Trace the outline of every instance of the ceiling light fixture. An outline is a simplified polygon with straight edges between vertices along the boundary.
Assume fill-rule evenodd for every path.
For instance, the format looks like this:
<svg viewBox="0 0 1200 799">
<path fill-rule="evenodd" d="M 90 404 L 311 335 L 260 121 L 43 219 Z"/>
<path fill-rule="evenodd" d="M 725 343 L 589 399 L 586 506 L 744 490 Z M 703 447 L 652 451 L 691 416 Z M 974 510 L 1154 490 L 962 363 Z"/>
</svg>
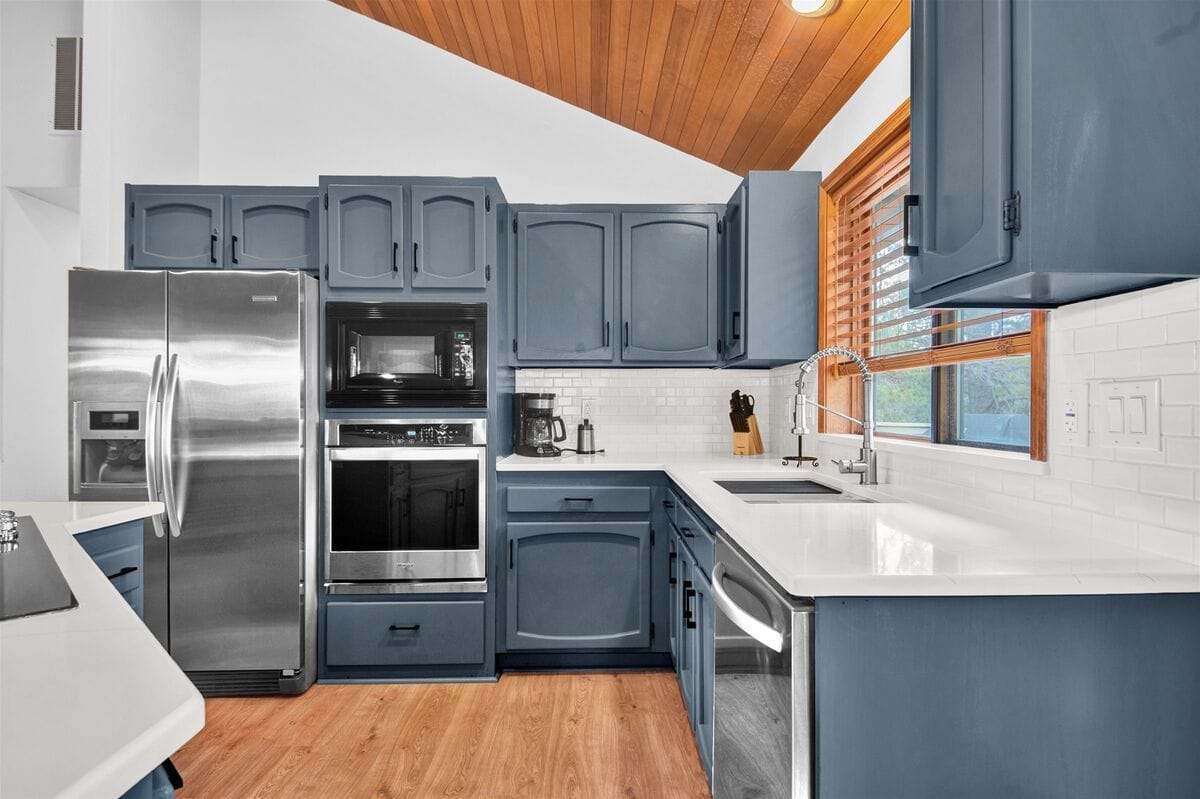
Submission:
<svg viewBox="0 0 1200 799">
<path fill-rule="evenodd" d="M 795 12 L 803 16 L 810 17 L 819 17 L 824 16 L 832 12 L 837 4 L 838 0 L 790 0 L 790 5 Z"/>
</svg>

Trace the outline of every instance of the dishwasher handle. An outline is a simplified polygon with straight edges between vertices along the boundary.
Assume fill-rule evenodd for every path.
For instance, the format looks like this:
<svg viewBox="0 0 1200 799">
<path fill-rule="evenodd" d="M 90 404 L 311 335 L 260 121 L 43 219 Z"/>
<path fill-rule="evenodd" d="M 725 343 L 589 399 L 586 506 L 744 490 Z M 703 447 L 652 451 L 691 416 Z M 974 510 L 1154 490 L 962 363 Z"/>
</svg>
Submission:
<svg viewBox="0 0 1200 799">
<path fill-rule="evenodd" d="M 771 626 L 760 621 L 735 603 L 723 588 L 723 581 L 726 575 L 726 566 L 718 561 L 712 573 L 712 585 L 715 605 L 726 615 L 733 624 L 764 646 L 777 653 L 782 653 L 784 645 L 784 634 Z"/>
</svg>

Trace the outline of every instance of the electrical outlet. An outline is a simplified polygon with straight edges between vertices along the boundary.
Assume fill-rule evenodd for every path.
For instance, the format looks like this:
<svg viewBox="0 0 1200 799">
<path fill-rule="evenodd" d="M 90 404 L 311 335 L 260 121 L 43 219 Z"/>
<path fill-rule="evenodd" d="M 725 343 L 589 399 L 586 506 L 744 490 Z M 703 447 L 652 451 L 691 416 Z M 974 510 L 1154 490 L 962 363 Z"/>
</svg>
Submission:
<svg viewBox="0 0 1200 799">
<path fill-rule="evenodd" d="M 1089 399 L 1089 389 L 1087 383 L 1066 386 L 1059 415 L 1058 429 L 1062 436 L 1063 443 L 1073 446 L 1087 446 L 1089 429 L 1088 421 Z"/>
<path fill-rule="evenodd" d="M 591 419 L 595 418 L 595 413 L 597 402 L 596 398 L 583 398 L 580 400 L 581 404 L 581 416 L 586 419 Z"/>
</svg>

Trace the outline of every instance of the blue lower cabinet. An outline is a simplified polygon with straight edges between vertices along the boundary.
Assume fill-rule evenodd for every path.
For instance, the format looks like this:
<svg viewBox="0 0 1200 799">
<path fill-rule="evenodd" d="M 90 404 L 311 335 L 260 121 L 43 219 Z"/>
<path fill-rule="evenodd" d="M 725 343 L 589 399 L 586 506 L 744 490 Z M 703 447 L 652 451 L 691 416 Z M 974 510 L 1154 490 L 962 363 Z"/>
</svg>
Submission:
<svg viewBox="0 0 1200 799">
<path fill-rule="evenodd" d="M 482 664 L 485 654 L 485 602 L 481 601 L 389 601 L 367 602 L 331 601 L 326 606 L 326 663 L 330 666 L 415 666 Z"/>
<path fill-rule="evenodd" d="M 511 522 L 507 525 L 506 642 L 509 650 L 551 650 L 644 649 L 651 645 L 651 527 L 648 521 L 557 521 L 549 522 Z"/>
<path fill-rule="evenodd" d="M 710 582 L 704 574 L 697 569 L 693 576 L 693 594 L 690 604 L 691 619 L 689 628 L 692 675 L 694 682 L 691 712 L 691 719 L 702 761 L 711 779 L 713 747 L 713 702 L 715 643 L 715 613 Z"/>
<path fill-rule="evenodd" d="M 78 534 L 75 539 L 140 617 L 143 615 L 143 522 L 139 520 Z"/>
<path fill-rule="evenodd" d="M 679 638 L 676 670 L 685 707 L 690 719 L 694 718 L 695 684 L 695 654 L 694 650 L 695 624 L 692 609 L 694 602 L 696 565 L 687 547 L 681 546 L 677 566 L 677 583 L 675 587 L 677 595 Z"/>
</svg>

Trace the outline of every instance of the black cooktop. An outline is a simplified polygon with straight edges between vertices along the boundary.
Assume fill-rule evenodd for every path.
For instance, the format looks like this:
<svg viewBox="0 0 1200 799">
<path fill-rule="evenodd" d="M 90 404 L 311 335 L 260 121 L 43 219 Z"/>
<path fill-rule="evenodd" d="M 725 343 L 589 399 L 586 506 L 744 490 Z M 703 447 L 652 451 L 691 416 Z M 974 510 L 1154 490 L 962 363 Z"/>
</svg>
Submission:
<svg viewBox="0 0 1200 799">
<path fill-rule="evenodd" d="M 15 548 L 0 552 L 0 621 L 73 608 L 78 604 L 64 576 L 31 517 L 18 517 L 19 535 Z"/>
</svg>

